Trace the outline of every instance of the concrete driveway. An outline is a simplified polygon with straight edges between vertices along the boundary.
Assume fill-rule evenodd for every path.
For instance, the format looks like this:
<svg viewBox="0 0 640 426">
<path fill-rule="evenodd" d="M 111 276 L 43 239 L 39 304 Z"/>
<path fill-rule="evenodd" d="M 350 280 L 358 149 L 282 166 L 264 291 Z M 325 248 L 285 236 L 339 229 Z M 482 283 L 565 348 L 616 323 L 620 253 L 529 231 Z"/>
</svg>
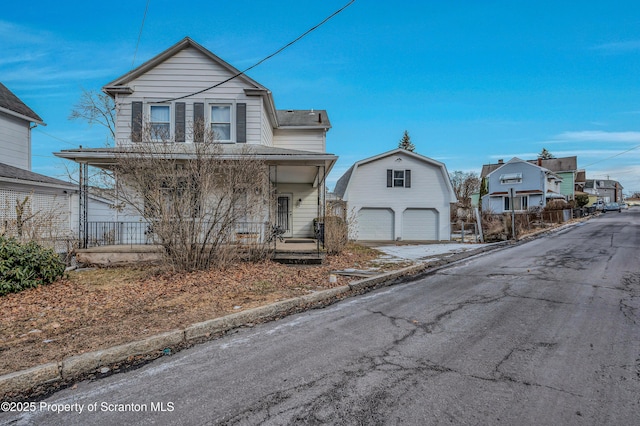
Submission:
<svg viewBox="0 0 640 426">
<path fill-rule="evenodd" d="M 406 243 L 384 242 L 374 242 L 365 244 L 385 253 L 382 259 L 390 262 L 397 261 L 405 261 L 422 262 L 426 263 L 440 259 L 454 254 L 484 248 L 491 244 L 471 243 Z"/>
</svg>

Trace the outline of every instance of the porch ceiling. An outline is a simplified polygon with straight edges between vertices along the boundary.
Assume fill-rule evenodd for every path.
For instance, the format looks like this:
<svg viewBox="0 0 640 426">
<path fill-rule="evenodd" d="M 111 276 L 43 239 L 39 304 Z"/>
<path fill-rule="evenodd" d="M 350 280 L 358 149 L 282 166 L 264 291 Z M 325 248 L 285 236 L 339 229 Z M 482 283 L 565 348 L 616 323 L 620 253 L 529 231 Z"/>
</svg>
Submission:
<svg viewBox="0 0 640 426">
<path fill-rule="evenodd" d="M 277 165 L 276 172 L 272 174 L 271 179 L 273 183 L 313 183 L 316 181 L 318 170 L 316 166 L 304 166 L 282 165 Z"/>
</svg>

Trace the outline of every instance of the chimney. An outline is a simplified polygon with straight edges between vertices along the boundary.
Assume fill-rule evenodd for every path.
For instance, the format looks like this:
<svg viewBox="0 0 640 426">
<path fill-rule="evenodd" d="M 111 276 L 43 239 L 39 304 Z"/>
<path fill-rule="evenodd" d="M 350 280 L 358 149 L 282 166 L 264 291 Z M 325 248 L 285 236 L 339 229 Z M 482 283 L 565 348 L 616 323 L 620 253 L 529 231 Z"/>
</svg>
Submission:
<svg viewBox="0 0 640 426">
<path fill-rule="evenodd" d="M 318 123 L 322 123 L 322 115 L 320 112 L 318 115 Z"/>
<path fill-rule="evenodd" d="M 537 164 L 540 168 L 542 165 L 542 158 L 538 157 L 537 162 Z"/>
</svg>

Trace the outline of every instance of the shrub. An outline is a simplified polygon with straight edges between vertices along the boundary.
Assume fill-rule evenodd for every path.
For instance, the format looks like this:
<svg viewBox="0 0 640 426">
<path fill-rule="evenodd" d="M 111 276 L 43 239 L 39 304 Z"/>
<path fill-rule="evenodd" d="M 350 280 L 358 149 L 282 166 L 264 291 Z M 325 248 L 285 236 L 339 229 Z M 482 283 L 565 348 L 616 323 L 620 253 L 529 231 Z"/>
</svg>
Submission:
<svg viewBox="0 0 640 426">
<path fill-rule="evenodd" d="M 326 216 L 324 219 L 324 247 L 329 254 L 337 254 L 341 252 L 348 242 L 348 230 L 346 222 L 342 217 L 336 216 Z M 316 221 L 320 222 L 323 220 L 317 217 Z"/>
<path fill-rule="evenodd" d="M 569 207 L 568 203 L 564 200 L 556 199 L 557 200 L 552 200 L 548 202 L 544 208 L 544 211 L 552 211 L 563 210 L 569 208 Z"/>
<path fill-rule="evenodd" d="M 579 194 L 577 195 L 576 195 L 575 199 L 577 207 L 580 208 L 585 206 L 589 204 L 589 196 L 586 194 Z"/>
<path fill-rule="evenodd" d="M 65 265 L 54 251 L 43 247 L 34 242 L 23 244 L 12 238 L 0 236 L 0 295 L 17 292 L 43 284 L 51 283 L 64 274 Z"/>
</svg>

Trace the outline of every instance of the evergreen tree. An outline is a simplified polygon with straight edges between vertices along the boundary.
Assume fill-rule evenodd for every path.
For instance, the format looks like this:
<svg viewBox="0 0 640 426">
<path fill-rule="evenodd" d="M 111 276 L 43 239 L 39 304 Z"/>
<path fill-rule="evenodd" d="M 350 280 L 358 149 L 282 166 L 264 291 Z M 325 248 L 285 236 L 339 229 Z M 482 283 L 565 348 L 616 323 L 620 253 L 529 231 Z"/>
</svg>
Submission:
<svg viewBox="0 0 640 426">
<path fill-rule="evenodd" d="M 547 159 L 551 159 L 555 158 L 553 154 L 549 152 L 546 148 L 543 148 L 541 152 L 538 154 L 538 158 L 541 159 L 545 160 Z"/>
<path fill-rule="evenodd" d="M 412 152 L 415 150 L 415 147 L 411 140 L 407 130 L 405 130 L 402 138 L 399 142 L 398 147 L 409 151 Z"/>
</svg>

